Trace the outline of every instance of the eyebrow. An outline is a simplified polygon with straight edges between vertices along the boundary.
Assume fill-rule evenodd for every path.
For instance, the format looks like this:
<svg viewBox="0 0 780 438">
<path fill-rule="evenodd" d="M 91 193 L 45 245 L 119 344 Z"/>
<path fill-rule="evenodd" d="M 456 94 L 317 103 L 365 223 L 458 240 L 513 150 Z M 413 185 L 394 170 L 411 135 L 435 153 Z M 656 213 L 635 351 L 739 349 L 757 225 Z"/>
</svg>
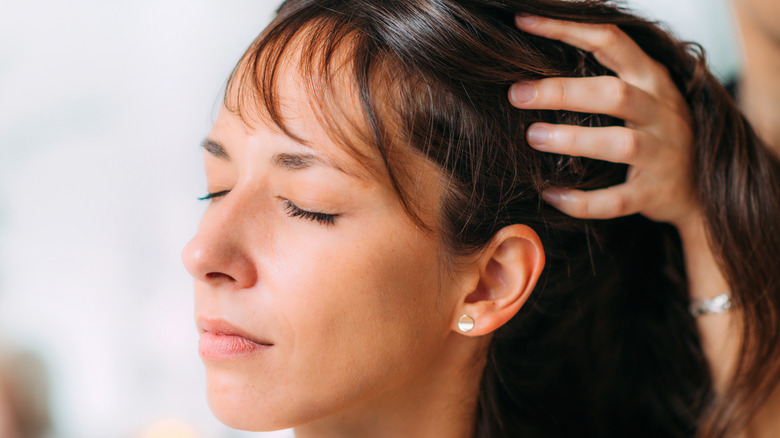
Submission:
<svg viewBox="0 0 780 438">
<path fill-rule="evenodd" d="M 204 149 L 216 157 L 222 159 L 229 161 L 231 159 L 226 149 L 223 145 L 218 142 L 208 138 L 203 140 L 201 145 L 203 149 Z"/>
<path fill-rule="evenodd" d="M 271 160 L 274 165 L 285 170 L 299 170 L 308 168 L 318 164 L 333 168 L 347 175 L 361 179 L 361 177 L 351 172 L 347 171 L 337 164 L 331 161 L 310 153 L 278 153 L 273 156 Z M 207 138 L 202 143 L 202 148 L 217 158 L 228 161 L 232 160 L 226 149 L 220 142 Z"/>
<path fill-rule="evenodd" d="M 311 154 L 300 154 L 278 153 L 273 156 L 272 162 L 279 167 L 289 170 L 298 170 L 307 168 L 319 163 L 335 167 L 329 163 L 322 160 Z"/>
</svg>

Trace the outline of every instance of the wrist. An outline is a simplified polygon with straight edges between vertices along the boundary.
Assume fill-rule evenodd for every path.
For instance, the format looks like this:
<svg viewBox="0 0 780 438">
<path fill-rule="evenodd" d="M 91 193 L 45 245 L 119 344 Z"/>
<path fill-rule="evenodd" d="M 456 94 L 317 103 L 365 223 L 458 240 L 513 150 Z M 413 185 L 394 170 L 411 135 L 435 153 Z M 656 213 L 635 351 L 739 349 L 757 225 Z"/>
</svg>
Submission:
<svg viewBox="0 0 780 438">
<path fill-rule="evenodd" d="M 713 253 L 704 223 L 703 216 L 697 212 L 674 224 L 676 225 L 681 239 L 685 262 L 685 267 L 689 285 L 689 295 L 692 300 L 710 300 L 730 290 L 728 283 L 723 276 L 715 254 Z"/>
<path fill-rule="evenodd" d="M 699 209 L 695 209 L 688 214 L 670 223 L 677 229 L 684 246 L 699 246 L 705 244 L 709 246 L 707 242 L 707 237 L 703 217 Z"/>
<path fill-rule="evenodd" d="M 689 308 L 692 315 L 696 317 L 708 315 L 721 314 L 726 313 L 734 307 L 735 303 L 730 292 L 726 292 L 711 298 L 692 298 Z"/>
</svg>

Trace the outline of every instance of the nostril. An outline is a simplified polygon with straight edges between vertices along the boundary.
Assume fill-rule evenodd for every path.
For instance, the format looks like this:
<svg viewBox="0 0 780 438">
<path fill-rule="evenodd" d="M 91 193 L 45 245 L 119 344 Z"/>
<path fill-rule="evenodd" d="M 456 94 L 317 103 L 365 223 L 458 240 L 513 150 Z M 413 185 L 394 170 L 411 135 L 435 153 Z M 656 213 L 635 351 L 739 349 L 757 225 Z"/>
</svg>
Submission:
<svg viewBox="0 0 780 438">
<path fill-rule="evenodd" d="M 209 281 L 223 281 L 236 282 L 236 281 L 232 276 L 219 272 L 211 272 L 206 274 L 206 279 Z"/>
</svg>

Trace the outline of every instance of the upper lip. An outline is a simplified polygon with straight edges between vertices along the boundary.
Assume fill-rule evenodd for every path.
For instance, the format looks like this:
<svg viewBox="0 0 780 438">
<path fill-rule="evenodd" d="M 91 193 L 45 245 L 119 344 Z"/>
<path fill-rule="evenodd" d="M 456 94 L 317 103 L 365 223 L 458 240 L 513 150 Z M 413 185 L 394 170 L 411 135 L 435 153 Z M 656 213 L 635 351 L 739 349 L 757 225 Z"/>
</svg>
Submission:
<svg viewBox="0 0 780 438">
<path fill-rule="evenodd" d="M 259 344 L 266 345 L 273 345 L 272 343 L 266 340 L 258 338 L 246 331 L 230 323 L 223 319 L 217 318 L 209 318 L 201 317 L 197 319 L 197 327 L 200 334 L 205 332 L 217 335 L 230 336 L 238 336 Z"/>
</svg>

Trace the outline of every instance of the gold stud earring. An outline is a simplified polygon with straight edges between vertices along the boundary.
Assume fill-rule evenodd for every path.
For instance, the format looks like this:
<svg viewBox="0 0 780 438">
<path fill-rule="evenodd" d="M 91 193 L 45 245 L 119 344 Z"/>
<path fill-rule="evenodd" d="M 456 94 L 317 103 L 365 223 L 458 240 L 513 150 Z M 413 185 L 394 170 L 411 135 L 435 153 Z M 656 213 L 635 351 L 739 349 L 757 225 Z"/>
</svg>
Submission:
<svg viewBox="0 0 780 438">
<path fill-rule="evenodd" d="M 473 318 L 465 314 L 459 318 L 458 327 L 461 332 L 466 333 L 470 332 L 475 326 L 475 322 Z"/>
</svg>

